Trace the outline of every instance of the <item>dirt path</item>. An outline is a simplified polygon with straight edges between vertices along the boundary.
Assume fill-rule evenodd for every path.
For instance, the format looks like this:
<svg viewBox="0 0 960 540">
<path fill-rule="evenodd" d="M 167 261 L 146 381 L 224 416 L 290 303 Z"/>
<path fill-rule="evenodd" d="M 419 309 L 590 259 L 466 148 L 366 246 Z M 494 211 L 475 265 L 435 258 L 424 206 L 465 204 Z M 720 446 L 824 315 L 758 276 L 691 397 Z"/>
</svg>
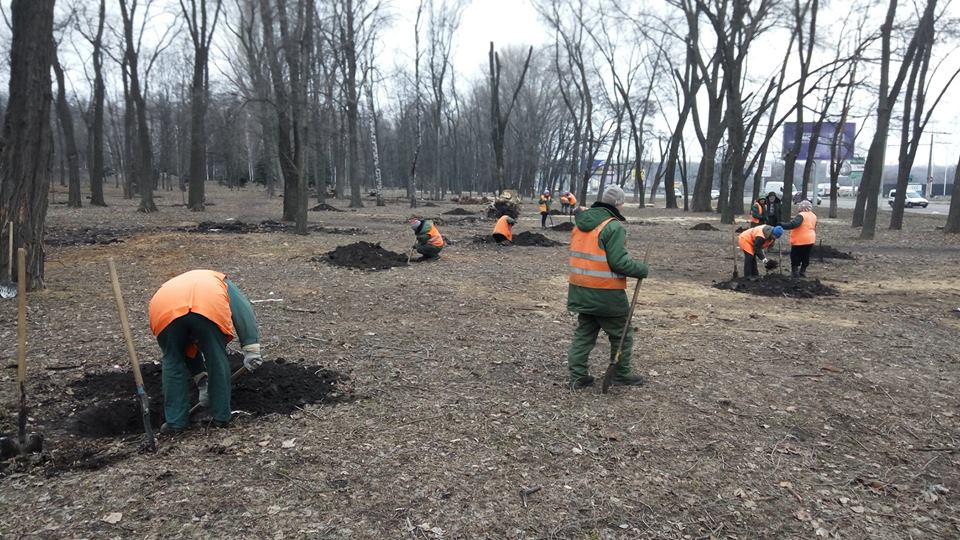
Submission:
<svg viewBox="0 0 960 540">
<path fill-rule="evenodd" d="M 960 285 L 953 275 L 960 263 L 960 241 L 939 234 L 935 217 L 908 215 L 906 232 L 879 231 L 877 240 L 861 244 L 845 221 L 820 218 L 819 232 L 825 244 L 857 258 L 814 260 L 808 272 L 838 294 L 811 298 L 768 297 L 713 288 L 733 271 L 732 229 L 711 215 L 627 209 L 629 249 L 639 258 L 649 242 L 651 271 L 637 310 L 634 364 L 650 380 L 646 388 L 616 389 L 610 395 L 566 390 L 565 354 L 576 319 L 565 310 L 568 231 L 540 230 L 538 214 L 523 213 L 514 231 L 542 234 L 560 246 L 502 248 L 472 242 L 474 237 L 491 233 L 494 221 L 477 218 L 438 226 L 449 243 L 440 261 L 370 272 L 325 264 L 324 255 L 361 239 L 402 255 L 413 242 L 405 204 L 351 210 L 332 200 L 343 212 L 311 212 L 309 237 L 257 225 L 248 232 L 193 232 L 201 222 L 260 224 L 279 215 L 281 200 L 266 201 L 259 192 L 213 190 L 214 205 L 201 215 L 162 202 L 179 194 L 158 199 L 162 212 L 144 216 L 112 192 L 109 209 L 50 207 L 50 226 L 59 236 L 48 249 L 48 289 L 28 297 L 31 423 L 47 434 L 48 462 L 8 466 L 0 479 L 0 535 L 45 537 L 574 538 L 813 538 L 816 534 L 850 538 L 956 537 L 960 533 L 956 495 L 960 488 L 960 400 L 957 396 Z M 266 359 L 285 358 L 287 366 L 339 373 L 349 398 L 295 403 L 294 408 L 239 418 L 228 431 L 202 428 L 162 443 L 157 454 L 138 454 L 136 434 L 82 439 L 59 429 L 83 413 L 76 385 L 86 377 L 115 377 L 122 386 L 128 362 L 106 275 L 106 258 L 116 258 L 142 363 L 160 360 L 145 317 L 148 299 L 163 281 L 190 268 L 215 268 L 230 275 L 255 303 Z M 0 386 L 0 428 L 7 432 L 15 422 L 15 370 L 7 368 Z M 15 303 L 0 301 L 3 366 L 14 359 Z M 593 356 L 593 372 L 601 373 L 609 345 L 602 338 Z M 458 206 L 442 204 L 425 210 L 435 217 Z M 689 229 L 706 222 L 720 231 Z M 286 390 L 292 401 L 305 390 Z"/>
</svg>

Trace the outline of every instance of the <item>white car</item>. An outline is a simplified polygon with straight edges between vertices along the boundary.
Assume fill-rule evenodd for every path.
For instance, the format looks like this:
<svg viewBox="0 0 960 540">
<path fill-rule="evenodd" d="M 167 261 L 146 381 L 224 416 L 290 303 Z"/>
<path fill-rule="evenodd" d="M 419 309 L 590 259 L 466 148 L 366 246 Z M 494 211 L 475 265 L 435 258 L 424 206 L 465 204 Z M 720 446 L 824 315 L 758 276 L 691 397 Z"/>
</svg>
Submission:
<svg viewBox="0 0 960 540">
<path fill-rule="evenodd" d="M 905 208 L 912 208 L 916 206 L 924 208 L 928 207 L 928 200 L 923 197 L 916 191 L 907 191 L 905 194 L 905 202 L 904 204 Z M 896 190 L 890 190 L 888 196 L 888 204 L 893 207 L 896 195 Z"/>
<path fill-rule="evenodd" d="M 718 189 L 712 189 L 711 192 L 711 199 L 714 200 L 718 200 L 720 196 L 720 190 Z"/>
</svg>

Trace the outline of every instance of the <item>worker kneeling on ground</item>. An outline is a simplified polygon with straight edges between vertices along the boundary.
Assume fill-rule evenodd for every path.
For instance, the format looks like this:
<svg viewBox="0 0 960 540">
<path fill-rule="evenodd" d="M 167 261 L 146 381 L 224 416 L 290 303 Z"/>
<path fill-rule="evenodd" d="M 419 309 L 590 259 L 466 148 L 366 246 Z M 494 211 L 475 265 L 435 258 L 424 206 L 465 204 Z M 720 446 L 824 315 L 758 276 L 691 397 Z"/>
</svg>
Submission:
<svg viewBox="0 0 960 540">
<path fill-rule="evenodd" d="M 578 389 L 591 386 L 595 379 L 589 375 L 589 357 L 601 328 L 611 341 L 611 358 L 615 358 L 618 341 L 624 336 L 620 362 L 613 384 L 628 385 L 643 385 L 643 378 L 631 373 L 632 328 L 627 327 L 629 304 L 625 290 L 627 277 L 642 279 L 648 276 L 648 265 L 631 259 L 625 247 L 626 232 L 620 222 L 626 221 L 621 212 L 625 199 L 624 191 L 616 185 L 605 190 L 599 202 L 577 216 L 571 240 L 569 265 L 568 310 L 578 314 L 578 325 L 569 349 L 568 364 L 571 388 Z"/>
<path fill-rule="evenodd" d="M 768 260 L 764 254 L 763 250 L 769 248 L 783 233 L 783 228 L 779 226 L 760 225 L 743 231 L 739 236 L 738 243 L 744 254 L 744 262 L 743 271 L 744 277 L 759 276 L 757 261 L 758 259 L 769 269 L 774 262 Z"/>
<path fill-rule="evenodd" d="M 492 236 L 497 243 L 501 245 L 511 245 L 513 236 L 512 229 L 516 222 L 516 220 L 507 215 L 503 215 L 496 222 Z"/>
<path fill-rule="evenodd" d="M 790 237 L 791 250 L 790 254 L 791 264 L 791 277 L 796 278 L 806 278 L 806 270 L 809 265 L 811 251 L 816 241 L 816 231 L 817 217 L 813 211 L 813 206 L 810 200 L 803 200 L 798 205 L 798 214 L 790 222 L 781 225 L 783 230 L 792 230 Z"/>
<path fill-rule="evenodd" d="M 414 217 L 408 221 L 413 230 L 416 237 L 416 243 L 413 247 L 422 257 L 416 261 L 423 261 L 439 258 L 441 251 L 445 245 L 444 241 L 436 226 L 431 220 L 425 219 L 421 219 Z"/>
<path fill-rule="evenodd" d="M 189 368 L 188 355 L 192 349 L 202 354 L 206 369 L 209 392 L 209 411 L 215 425 L 226 426 L 231 418 L 231 375 L 225 346 L 236 335 L 239 339 L 244 355 L 244 367 L 252 372 L 262 364 L 258 332 L 253 309 L 248 299 L 224 274 L 210 270 L 193 270 L 175 277 L 163 284 L 150 301 L 149 307 L 150 325 L 163 354 L 162 371 L 165 423 L 160 431 L 179 431 L 188 427 L 189 422 L 191 370 L 195 375 L 204 368 Z"/>
</svg>

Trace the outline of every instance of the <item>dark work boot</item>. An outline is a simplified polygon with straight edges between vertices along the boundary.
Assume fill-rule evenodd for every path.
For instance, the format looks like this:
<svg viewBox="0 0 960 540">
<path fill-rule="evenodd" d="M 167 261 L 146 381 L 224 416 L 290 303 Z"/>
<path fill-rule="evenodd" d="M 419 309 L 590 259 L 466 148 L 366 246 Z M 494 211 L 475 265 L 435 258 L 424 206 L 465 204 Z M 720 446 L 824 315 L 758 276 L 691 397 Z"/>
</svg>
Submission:
<svg viewBox="0 0 960 540">
<path fill-rule="evenodd" d="M 799 267 L 795 266 L 791 266 L 791 277 L 793 278 L 797 278 L 801 277 L 801 275 L 799 271 Z"/>
<path fill-rule="evenodd" d="M 806 278 L 806 267 L 802 266 L 801 265 L 799 272 L 799 277 L 804 278 Z"/>
<path fill-rule="evenodd" d="M 572 382 L 570 386 L 572 390 L 577 390 L 586 388 L 591 387 L 594 383 L 594 376 L 587 375 L 573 382 Z"/>
<path fill-rule="evenodd" d="M 627 375 L 616 375 L 612 382 L 613 385 L 628 386 L 643 386 L 646 382 L 642 376 L 634 374 L 629 374 Z"/>
</svg>

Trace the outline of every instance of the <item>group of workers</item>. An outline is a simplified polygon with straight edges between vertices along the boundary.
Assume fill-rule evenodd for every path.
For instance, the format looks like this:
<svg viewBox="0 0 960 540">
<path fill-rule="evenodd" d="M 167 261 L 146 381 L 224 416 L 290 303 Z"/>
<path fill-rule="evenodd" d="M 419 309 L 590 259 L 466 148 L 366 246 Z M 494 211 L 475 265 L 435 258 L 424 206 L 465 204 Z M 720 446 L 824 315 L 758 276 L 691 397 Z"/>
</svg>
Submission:
<svg viewBox="0 0 960 540">
<path fill-rule="evenodd" d="M 550 190 L 544 190 L 539 198 L 538 204 L 538 208 L 541 218 L 541 228 L 546 228 L 546 222 L 550 213 L 553 200 Z M 560 196 L 561 208 L 561 213 L 564 215 L 576 213 L 577 207 L 577 199 L 571 192 L 567 191 Z"/>
<path fill-rule="evenodd" d="M 252 372 L 262 364 L 258 330 L 251 303 L 233 282 L 221 273 L 210 270 L 193 270 L 175 277 L 163 284 L 150 301 L 149 312 L 151 329 L 161 347 L 165 421 L 161 432 L 180 432 L 189 426 L 191 379 L 197 387 L 199 404 L 207 407 L 211 423 L 216 426 L 227 426 L 231 419 L 231 375 L 225 347 L 236 335 L 242 348 L 244 369 Z M 626 230 L 622 224 L 625 193 L 619 186 L 609 186 L 590 208 L 577 212 L 571 238 L 569 256 L 567 309 L 579 316 L 567 356 L 569 384 L 573 390 L 593 386 L 595 378 L 589 374 L 589 356 L 602 329 L 610 340 L 611 364 L 616 360 L 618 345 L 622 343 L 613 385 L 641 386 L 645 380 L 632 372 L 633 330 L 628 323 L 631 307 L 626 294 L 627 278 L 644 279 L 650 271 L 647 264 L 631 258 L 626 249 Z M 817 218 L 809 201 L 799 202 L 797 216 L 785 224 L 779 221 L 779 200 L 773 192 L 767 198 L 754 204 L 751 210 L 752 227 L 739 234 L 738 243 L 744 254 L 744 276 L 758 276 L 757 262 L 769 263 L 765 251 L 787 230 L 791 230 L 791 272 L 794 277 L 804 277 L 815 240 Z M 415 217 L 408 221 L 417 239 L 414 248 L 425 261 L 438 258 L 446 242 L 430 219 Z M 497 220 L 493 233 L 498 242 L 510 242 L 516 219 L 505 214 Z M 560 198 L 566 212 L 575 208 L 576 199 L 568 192 Z M 550 192 L 544 192 L 540 198 L 540 212 L 544 217 L 549 210 Z"/>
<path fill-rule="evenodd" d="M 816 240 L 816 231 L 817 217 L 809 200 L 801 200 L 797 206 L 798 214 L 787 223 L 780 222 L 781 201 L 775 192 L 769 192 L 765 198 L 756 200 L 751 207 L 751 227 L 739 234 L 738 243 L 744 257 L 743 272 L 745 277 L 759 276 L 758 261 L 769 269 L 773 265 L 763 250 L 770 248 L 785 232 L 790 229 L 790 246 L 791 278 L 805 278 L 812 250 Z"/>
</svg>

